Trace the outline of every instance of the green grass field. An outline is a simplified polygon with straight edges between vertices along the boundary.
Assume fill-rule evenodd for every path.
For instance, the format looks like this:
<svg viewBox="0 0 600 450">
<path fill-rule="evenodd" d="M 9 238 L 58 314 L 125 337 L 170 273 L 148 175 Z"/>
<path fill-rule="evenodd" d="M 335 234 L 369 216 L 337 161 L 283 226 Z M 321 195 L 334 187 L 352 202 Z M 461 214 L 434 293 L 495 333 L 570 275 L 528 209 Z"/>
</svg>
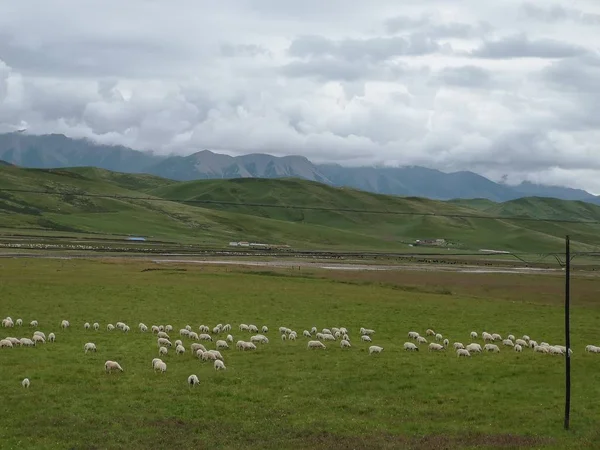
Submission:
<svg viewBox="0 0 600 450">
<path fill-rule="evenodd" d="M 454 353 L 405 353 L 401 348 L 410 329 L 424 334 L 430 326 L 453 341 L 467 342 L 471 330 L 523 335 L 555 344 L 563 343 L 563 286 L 561 277 L 407 272 L 256 271 L 133 262 L 5 259 L 0 260 L 0 316 L 39 321 L 39 330 L 56 333 L 56 342 L 29 348 L 0 349 L 0 390 L 3 394 L 3 419 L 0 423 L 0 448 L 81 449 L 211 448 L 278 449 L 414 448 L 427 449 L 456 448 L 591 448 L 598 443 L 600 414 L 600 355 L 585 354 L 584 347 L 590 343 L 600 344 L 597 329 L 600 313 L 597 297 L 600 279 L 574 276 L 572 318 L 572 430 L 562 431 L 565 358 L 510 350 L 458 359 Z M 220 372 L 192 357 L 186 337 L 186 355 L 163 357 L 168 366 L 166 374 L 154 374 L 150 361 L 158 355 L 155 335 L 138 332 L 137 324 L 172 324 L 177 331 L 188 323 L 196 330 L 200 324 L 232 323 L 234 340 L 250 338 L 237 330 L 239 322 L 268 326 L 271 342 L 253 352 L 223 351 L 227 371 Z M 354 347 L 343 351 L 333 342 L 323 351 L 307 351 L 305 338 L 282 343 L 276 328 L 286 326 L 301 332 L 314 327 L 346 326 Z M 369 356 L 357 333 L 361 326 L 375 328 L 374 343 L 384 347 L 382 354 Z M 106 375 L 102 366 L 107 359 L 120 361 L 125 373 Z M 1 330 L 2 335 L 31 336 L 33 329 L 27 327 Z M 132 332 L 106 331 L 106 323 L 129 323 Z M 190 390 L 185 381 L 192 372 L 200 376 L 200 386 Z M 84 355 L 83 344 L 95 341 L 99 353 Z M 85 321 L 101 323 L 99 332 L 83 330 Z M 62 332 L 58 326 L 63 318 L 71 321 L 71 328 Z M 29 390 L 20 386 L 24 376 L 32 380 Z"/>
<path fill-rule="evenodd" d="M 537 198 L 527 198 L 499 204 L 478 199 L 443 202 L 425 199 L 379 195 L 346 188 L 342 189 L 298 179 L 242 179 L 177 182 L 147 175 L 124 174 L 93 168 L 40 170 L 3 166 L 0 170 L 0 229 L 42 233 L 53 232 L 74 236 L 95 234 L 99 236 L 123 237 L 129 235 L 143 235 L 150 240 L 223 247 L 231 241 L 247 241 L 289 245 L 296 249 L 415 251 L 408 244 L 418 239 L 447 239 L 451 250 L 472 252 L 487 249 L 537 253 L 562 251 L 564 235 L 570 234 L 574 251 L 596 251 L 600 242 L 600 206 L 579 202 Z M 582 224 L 522 221 L 508 219 L 488 218 L 494 216 L 559 220 L 594 221 L 599 223 Z M 56 192 L 50 196 L 28 191 L 40 190 Z M 475 215 L 485 218 L 463 217 Z"/>
</svg>

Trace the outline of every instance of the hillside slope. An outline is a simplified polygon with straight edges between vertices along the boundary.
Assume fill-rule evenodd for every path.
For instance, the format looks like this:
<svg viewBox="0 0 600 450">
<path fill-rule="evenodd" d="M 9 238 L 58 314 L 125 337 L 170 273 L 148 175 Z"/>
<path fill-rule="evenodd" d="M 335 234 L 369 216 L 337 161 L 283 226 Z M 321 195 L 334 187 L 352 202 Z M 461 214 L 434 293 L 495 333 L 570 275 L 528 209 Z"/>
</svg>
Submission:
<svg viewBox="0 0 600 450">
<path fill-rule="evenodd" d="M 412 250 L 407 244 L 418 239 L 446 239 L 452 248 L 468 250 L 490 249 L 529 252 L 561 252 L 565 234 L 571 234 L 575 250 L 595 250 L 600 234 L 600 225 L 521 221 L 490 217 L 507 215 L 538 218 L 588 220 L 600 221 L 600 207 L 585 203 L 531 198 L 502 203 L 484 202 L 444 202 L 412 197 L 393 197 L 296 179 L 243 179 L 176 182 L 149 175 L 122 174 L 94 168 L 54 169 L 26 169 L 4 165 L 0 170 L 0 228 L 64 231 L 70 233 L 93 233 L 122 236 L 135 234 L 157 239 L 224 247 L 231 241 L 245 240 L 290 245 L 296 248 L 363 250 Z M 52 191 L 51 196 L 34 191 Z"/>
</svg>

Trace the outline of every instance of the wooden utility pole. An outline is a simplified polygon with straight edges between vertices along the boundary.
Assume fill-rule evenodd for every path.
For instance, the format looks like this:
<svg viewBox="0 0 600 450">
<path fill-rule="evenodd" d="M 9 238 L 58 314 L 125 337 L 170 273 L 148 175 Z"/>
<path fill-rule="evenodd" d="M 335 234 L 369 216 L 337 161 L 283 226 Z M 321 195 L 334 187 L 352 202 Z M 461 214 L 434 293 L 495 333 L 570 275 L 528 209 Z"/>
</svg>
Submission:
<svg viewBox="0 0 600 450">
<path fill-rule="evenodd" d="M 565 251 L 566 255 L 565 262 L 565 321 L 566 353 L 565 357 L 566 365 L 566 380 L 564 427 L 565 430 L 569 430 L 570 412 L 571 380 L 570 379 L 571 372 L 570 367 L 571 358 L 570 357 L 570 277 L 570 264 L 571 260 L 570 251 L 570 239 L 567 234 L 565 244 Z"/>
</svg>

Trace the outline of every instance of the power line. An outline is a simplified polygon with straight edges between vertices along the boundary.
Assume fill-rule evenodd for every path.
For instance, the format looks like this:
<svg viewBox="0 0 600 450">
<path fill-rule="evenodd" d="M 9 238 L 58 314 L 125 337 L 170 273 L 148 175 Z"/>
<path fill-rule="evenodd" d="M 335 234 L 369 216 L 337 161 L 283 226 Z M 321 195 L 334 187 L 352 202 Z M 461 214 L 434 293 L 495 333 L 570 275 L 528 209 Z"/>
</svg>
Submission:
<svg viewBox="0 0 600 450">
<path fill-rule="evenodd" d="M 158 202 L 170 202 L 184 204 L 198 204 L 249 207 L 320 211 L 327 212 L 347 212 L 367 214 L 413 216 L 434 217 L 462 219 L 501 220 L 533 222 L 560 223 L 575 224 L 600 224 L 599 220 L 554 219 L 546 218 L 536 218 L 513 216 L 502 216 L 467 214 L 459 214 L 409 211 L 362 209 L 325 207 L 304 205 L 279 205 L 262 203 L 207 200 L 170 199 L 157 197 L 145 197 L 102 194 L 79 193 L 20 189 L 0 188 L 0 192 L 10 192 L 43 195 L 69 195 L 79 197 L 98 198 L 118 200 L 128 200 Z"/>
</svg>

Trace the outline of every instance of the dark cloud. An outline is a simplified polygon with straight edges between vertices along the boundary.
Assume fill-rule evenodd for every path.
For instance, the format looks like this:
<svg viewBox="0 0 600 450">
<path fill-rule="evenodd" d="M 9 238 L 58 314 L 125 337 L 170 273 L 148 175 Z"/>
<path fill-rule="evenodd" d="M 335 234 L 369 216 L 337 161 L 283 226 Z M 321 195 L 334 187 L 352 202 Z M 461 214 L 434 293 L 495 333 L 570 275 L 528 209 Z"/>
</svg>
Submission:
<svg viewBox="0 0 600 450">
<path fill-rule="evenodd" d="M 498 59 L 531 58 L 565 58 L 577 56 L 587 53 L 589 50 L 581 46 L 547 38 L 533 39 L 528 38 L 524 32 L 520 34 L 493 41 L 486 41 L 479 47 L 471 52 L 472 56 L 481 58 Z"/>
</svg>

